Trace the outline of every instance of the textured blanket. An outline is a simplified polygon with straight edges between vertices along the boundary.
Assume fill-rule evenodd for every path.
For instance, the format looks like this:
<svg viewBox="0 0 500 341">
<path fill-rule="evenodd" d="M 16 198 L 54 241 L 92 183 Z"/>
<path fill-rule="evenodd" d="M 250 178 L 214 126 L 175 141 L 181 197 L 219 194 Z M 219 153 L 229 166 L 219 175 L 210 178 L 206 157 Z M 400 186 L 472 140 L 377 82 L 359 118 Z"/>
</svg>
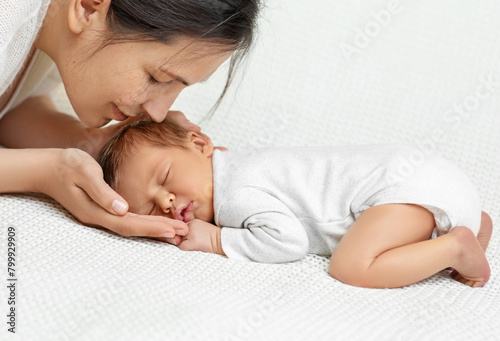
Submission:
<svg viewBox="0 0 500 341">
<path fill-rule="evenodd" d="M 123 238 L 101 230 L 83 226 L 55 201 L 42 195 L 0 195 L 0 339 L 15 338 L 8 332 L 12 281 L 9 281 L 7 248 L 10 226 L 16 238 L 15 284 L 16 316 L 16 339 L 25 340 L 355 340 L 500 340 L 500 235 L 497 230 L 500 219 L 500 1 L 412 1 L 268 0 L 262 13 L 256 46 L 214 116 L 203 121 L 224 85 L 227 68 L 223 67 L 208 82 L 188 88 L 174 105 L 202 127 L 215 143 L 233 149 L 264 146 L 335 145 L 383 143 L 413 143 L 420 158 L 438 151 L 456 163 L 472 178 L 480 193 L 483 209 L 492 216 L 495 228 L 487 253 L 492 271 L 491 280 L 482 288 L 472 289 L 449 278 L 446 270 L 414 285 L 398 289 L 363 289 L 344 285 L 327 275 L 328 259 L 311 255 L 300 261 L 277 265 L 240 262 L 209 254 L 181 251 L 177 247 L 141 238 Z M 71 111 L 62 89 L 53 96 L 62 110 Z"/>
</svg>

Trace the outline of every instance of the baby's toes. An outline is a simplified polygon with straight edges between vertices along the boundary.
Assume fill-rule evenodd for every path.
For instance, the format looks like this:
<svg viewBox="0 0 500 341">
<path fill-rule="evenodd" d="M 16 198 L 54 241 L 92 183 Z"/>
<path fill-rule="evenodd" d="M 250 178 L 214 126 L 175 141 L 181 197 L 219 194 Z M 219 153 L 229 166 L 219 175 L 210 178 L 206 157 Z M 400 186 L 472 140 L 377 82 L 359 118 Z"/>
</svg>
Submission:
<svg viewBox="0 0 500 341">
<path fill-rule="evenodd" d="M 461 274 L 457 272 L 450 277 L 457 281 L 461 283 L 466 284 L 466 283 L 468 280 L 461 275 Z"/>
</svg>

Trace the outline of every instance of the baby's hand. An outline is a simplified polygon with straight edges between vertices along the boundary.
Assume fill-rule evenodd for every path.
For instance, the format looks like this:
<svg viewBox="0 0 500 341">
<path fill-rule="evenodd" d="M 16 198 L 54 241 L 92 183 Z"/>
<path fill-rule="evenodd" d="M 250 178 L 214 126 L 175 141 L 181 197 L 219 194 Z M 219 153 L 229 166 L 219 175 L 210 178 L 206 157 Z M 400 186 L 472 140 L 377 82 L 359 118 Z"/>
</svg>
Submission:
<svg viewBox="0 0 500 341">
<path fill-rule="evenodd" d="M 187 236 L 182 237 L 182 240 L 179 246 L 182 250 L 189 251 L 199 251 L 213 253 L 225 256 L 221 244 L 221 228 L 218 227 L 212 224 L 198 219 L 193 220 L 188 222 L 189 232 Z"/>
</svg>

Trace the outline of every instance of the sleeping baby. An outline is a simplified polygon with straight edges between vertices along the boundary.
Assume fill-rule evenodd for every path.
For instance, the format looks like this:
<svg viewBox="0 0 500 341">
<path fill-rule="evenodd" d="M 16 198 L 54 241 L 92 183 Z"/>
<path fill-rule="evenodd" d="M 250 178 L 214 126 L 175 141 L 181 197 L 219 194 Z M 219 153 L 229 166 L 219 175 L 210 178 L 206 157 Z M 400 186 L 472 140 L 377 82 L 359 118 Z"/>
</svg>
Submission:
<svg viewBox="0 0 500 341">
<path fill-rule="evenodd" d="M 121 129 L 106 145 L 99 158 L 107 182 L 128 201 L 131 213 L 161 215 L 186 222 L 190 232 L 185 236 L 176 236 L 175 242 L 181 249 L 215 253 L 231 259 L 271 263 L 289 262 L 301 259 L 309 253 L 330 257 L 328 273 L 334 278 L 349 285 L 376 288 L 395 288 L 415 283 L 447 268 L 452 268 L 452 278 L 472 287 L 482 287 L 490 278 L 490 269 L 485 253 L 491 234 L 492 224 L 488 215 L 481 212 L 479 197 L 470 180 L 456 166 L 436 155 L 425 156 L 416 167 L 407 167 L 409 158 L 416 148 L 387 145 L 286 148 L 269 148 L 239 151 L 216 150 L 205 136 L 185 130 L 168 119 L 161 123 L 146 121 L 135 122 Z"/>
</svg>

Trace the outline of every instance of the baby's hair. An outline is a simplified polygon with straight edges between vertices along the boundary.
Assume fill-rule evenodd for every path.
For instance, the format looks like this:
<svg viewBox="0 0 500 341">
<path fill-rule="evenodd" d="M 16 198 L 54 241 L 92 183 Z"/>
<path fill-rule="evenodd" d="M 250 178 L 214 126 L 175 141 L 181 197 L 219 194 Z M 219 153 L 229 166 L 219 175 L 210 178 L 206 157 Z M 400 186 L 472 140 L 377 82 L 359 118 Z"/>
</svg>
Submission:
<svg viewBox="0 0 500 341">
<path fill-rule="evenodd" d="M 123 127 L 109 140 L 100 153 L 97 161 L 102 166 L 104 180 L 112 187 L 116 186 L 119 173 L 119 169 L 123 161 L 140 146 L 147 145 L 159 147 L 168 147 L 187 148 L 187 137 L 188 131 L 176 123 L 167 118 L 162 123 L 156 123 L 150 120 L 142 121 L 137 121 Z"/>
</svg>

